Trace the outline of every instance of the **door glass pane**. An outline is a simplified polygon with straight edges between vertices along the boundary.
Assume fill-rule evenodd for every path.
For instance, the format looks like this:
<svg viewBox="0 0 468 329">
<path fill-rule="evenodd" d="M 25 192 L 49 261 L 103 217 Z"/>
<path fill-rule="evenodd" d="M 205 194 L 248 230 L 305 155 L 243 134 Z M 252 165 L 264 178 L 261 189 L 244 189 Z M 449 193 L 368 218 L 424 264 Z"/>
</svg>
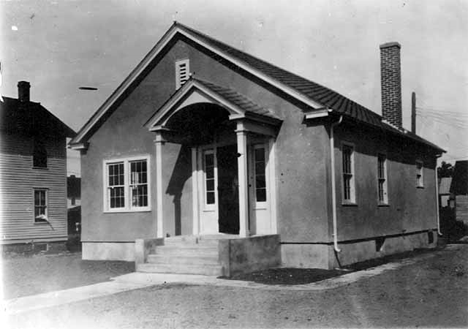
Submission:
<svg viewBox="0 0 468 329">
<path fill-rule="evenodd" d="M 206 195 L 205 196 L 206 204 L 215 204 L 215 174 L 214 157 L 214 153 L 211 151 L 207 151 L 204 153 L 204 157 L 205 187 L 205 191 Z"/>
</svg>

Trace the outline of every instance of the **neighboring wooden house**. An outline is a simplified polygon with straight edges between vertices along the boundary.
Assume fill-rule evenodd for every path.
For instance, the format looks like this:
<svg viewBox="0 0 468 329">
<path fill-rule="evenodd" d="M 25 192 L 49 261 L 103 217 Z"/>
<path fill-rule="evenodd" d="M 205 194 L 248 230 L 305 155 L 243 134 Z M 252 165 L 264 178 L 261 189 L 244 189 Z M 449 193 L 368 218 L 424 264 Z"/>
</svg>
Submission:
<svg viewBox="0 0 468 329">
<path fill-rule="evenodd" d="M 452 196 L 450 192 L 451 183 L 452 181 L 452 177 L 442 177 L 439 181 L 439 186 L 438 190 L 439 196 L 439 206 L 442 207 L 452 207 L 451 200 L 452 202 Z"/>
<path fill-rule="evenodd" d="M 452 178 L 452 182 L 451 186 L 450 191 L 454 196 L 455 200 L 455 216 L 457 221 L 462 221 L 468 225 L 468 159 L 463 161 L 456 161 Z"/>
<path fill-rule="evenodd" d="M 70 147 L 81 151 L 83 229 L 83 259 L 114 259 L 135 260 L 139 271 L 199 273 L 225 275 L 282 264 L 286 266 L 330 268 L 415 248 L 436 246 L 438 229 L 436 159 L 444 150 L 402 128 L 400 61 L 400 44 L 394 43 L 381 45 L 383 117 L 327 88 L 261 60 L 181 24 L 174 23 L 152 50 L 95 113 L 70 143 Z M 198 254 L 211 257 L 209 263 L 194 263 Z"/>
<path fill-rule="evenodd" d="M 67 208 L 71 208 L 82 205 L 81 204 L 81 178 L 74 175 L 70 175 L 72 176 L 67 177 Z"/>
<path fill-rule="evenodd" d="M 38 243 L 42 245 L 53 242 L 67 241 L 66 172 L 66 137 L 75 137 L 75 132 L 48 111 L 39 103 L 31 102 L 29 98 L 30 92 L 30 83 L 22 81 L 18 83 L 19 99 L 4 97 L 0 104 L 0 176 L 1 224 L 0 241 L 4 249 L 14 245 L 28 243 Z"/>
</svg>

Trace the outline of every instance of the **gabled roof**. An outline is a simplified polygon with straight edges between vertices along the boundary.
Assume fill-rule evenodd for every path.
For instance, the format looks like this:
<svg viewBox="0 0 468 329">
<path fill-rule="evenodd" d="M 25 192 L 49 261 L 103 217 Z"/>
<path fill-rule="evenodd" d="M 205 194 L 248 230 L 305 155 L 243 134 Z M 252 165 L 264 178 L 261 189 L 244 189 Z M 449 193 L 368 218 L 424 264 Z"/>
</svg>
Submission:
<svg viewBox="0 0 468 329">
<path fill-rule="evenodd" d="M 262 107 L 238 92 L 229 88 L 220 86 L 214 83 L 203 80 L 192 76 L 189 80 L 170 97 L 151 117 L 145 125 L 151 130 L 156 127 L 162 125 L 170 116 L 169 111 L 179 104 L 190 101 L 189 98 L 197 94 L 197 101 L 203 100 L 203 101 L 216 103 L 230 110 L 232 115 L 237 118 L 246 117 L 261 119 L 273 124 L 278 124 L 282 121 L 271 111 Z"/>
<path fill-rule="evenodd" d="M 175 22 L 157 44 L 131 73 L 127 78 L 89 120 L 78 133 L 77 137 L 70 142 L 71 147 L 79 147 L 85 144 L 87 140 L 113 110 L 113 105 L 128 93 L 128 89 L 135 88 L 139 78 L 153 61 L 158 59 L 167 47 L 171 47 L 177 39 L 187 41 L 205 49 L 210 56 L 220 58 L 238 69 L 248 73 L 304 104 L 310 111 L 327 109 L 362 122 L 411 139 L 429 146 L 440 152 L 444 152 L 439 147 L 414 134 L 393 127 L 382 121 L 382 117 L 337 92 L 266 62 L 197 31 L 179 23 Z"/>
<path fill-rule="evenodd" d="M 69 137 L 71 138 L 76 136 L 75 132 L 41 105 L 40 103 L 32 102 L 23 103 L 16 99 L 2 96 L 3 100 L 0 103 L 0 130 L 10 132 L 19 132 L 30 134 L 36 134 L 52 136 Z"/>
</svg>

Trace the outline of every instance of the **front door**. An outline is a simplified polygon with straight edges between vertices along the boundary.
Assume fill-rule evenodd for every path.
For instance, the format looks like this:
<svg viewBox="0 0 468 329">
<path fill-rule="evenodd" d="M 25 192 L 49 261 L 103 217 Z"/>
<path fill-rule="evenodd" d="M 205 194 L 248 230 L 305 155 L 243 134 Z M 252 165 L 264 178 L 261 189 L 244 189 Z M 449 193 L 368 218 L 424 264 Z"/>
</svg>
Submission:
<svg viewBox="0 0 468 329">
<path fill-rule="evenodd" d="M 201 148 L 199 168 L 201 168 L 200 192 L 201 196 L 200 201 L 200 222 L 201 234 L 213 234 L 218 233 L 239 234 L 239 208 L 238 185 L 237 154 L 237 145 L 230 145 L 226 146 Z"/>
</svg>

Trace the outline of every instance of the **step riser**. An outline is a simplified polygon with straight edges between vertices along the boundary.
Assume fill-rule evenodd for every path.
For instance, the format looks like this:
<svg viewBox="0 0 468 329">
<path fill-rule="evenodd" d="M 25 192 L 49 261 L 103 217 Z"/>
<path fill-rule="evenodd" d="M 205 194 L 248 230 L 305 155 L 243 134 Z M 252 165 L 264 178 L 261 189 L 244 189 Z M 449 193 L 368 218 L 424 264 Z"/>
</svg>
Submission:
<svg viewBox="0 0 468 329">
<path fill-rule="evenodd" d="M 222 267 L 218 265 L 217 266 L 183 265 L 174 265 L 144 264 L 139 264 L 136 269 L 138 272 L 155 273 L 165 273 L 188 274 L 208 275 L 213 276 L 219 276 L 223 275 Z"/>
<path fill-rule="evenodd" d="M 199 265 L 206 265 L 204 264 L 213 265 L 219 265 L 218 259 L 217 255 L 209 257 L 187 257 L 183 256 L 175 257 L 170 257 L 166 255 L 149 255 L 147 262 L 154 264 L 176 264 Z"/>
</svg>

